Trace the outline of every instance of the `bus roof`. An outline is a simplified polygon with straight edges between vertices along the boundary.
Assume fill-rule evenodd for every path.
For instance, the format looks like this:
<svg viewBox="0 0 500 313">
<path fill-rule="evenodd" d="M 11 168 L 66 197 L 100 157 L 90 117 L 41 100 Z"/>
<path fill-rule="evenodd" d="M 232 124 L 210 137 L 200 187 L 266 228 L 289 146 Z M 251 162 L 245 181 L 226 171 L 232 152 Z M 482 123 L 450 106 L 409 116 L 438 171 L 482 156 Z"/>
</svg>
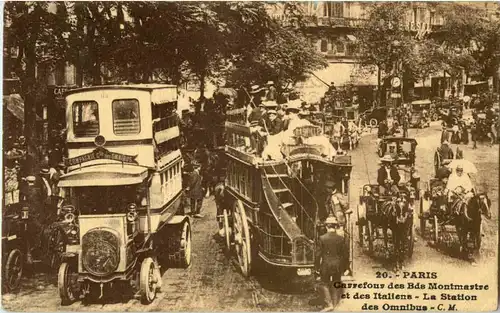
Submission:
<svg viewBox="0 0 500 313">
<path fill-rule="evenodd" d="M 158 89 L 168 89 L 177 88 L 177 86 L 169 84 L 132 84 L 128 85 L 102 85 L 79 88 L 69 90 L 64 93 L 65 96 L 73 94 L 82 92 L 91 91 L 111 89 L 134 90 L 147 91 L 151 92 Z"/>
</svg>

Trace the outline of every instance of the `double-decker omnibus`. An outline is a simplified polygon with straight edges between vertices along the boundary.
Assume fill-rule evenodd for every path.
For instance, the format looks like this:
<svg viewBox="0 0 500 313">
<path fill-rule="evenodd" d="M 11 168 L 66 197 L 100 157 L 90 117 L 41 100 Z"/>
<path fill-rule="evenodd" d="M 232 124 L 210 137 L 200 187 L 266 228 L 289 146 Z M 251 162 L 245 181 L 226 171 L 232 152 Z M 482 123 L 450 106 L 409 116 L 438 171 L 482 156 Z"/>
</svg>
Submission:
<svg viewBox="0 0 500 313">
<path fill-rule="evenodd" d="M 181 170 L 183 162 L 179 148 L 180 140 L 178 117 L 175 112 L 177 104 L 177 89 L 174 85 L 143 85 L 97 86 L 71 90 L 65 93 L 66 104 L 67 140 L 68 159 L 66 159 L 67 172 L 58 183 L 64 200 L 62 209 L 74 226 L 67 233 L 67 244 L 58 276 L 59 293 L 63 303 L 70 303 L 83 296 L 97 292 L 101 297 L 109 284 L 125 283 L 137 289 L 143 302 L 148 303 L 153 301 L 161 282 L 160 265 L 183 267 L 188 267 L 191 261 L 191 229 L 189 217 L 185 216 L 181 204 L 182 189 Z"/>
</svg>

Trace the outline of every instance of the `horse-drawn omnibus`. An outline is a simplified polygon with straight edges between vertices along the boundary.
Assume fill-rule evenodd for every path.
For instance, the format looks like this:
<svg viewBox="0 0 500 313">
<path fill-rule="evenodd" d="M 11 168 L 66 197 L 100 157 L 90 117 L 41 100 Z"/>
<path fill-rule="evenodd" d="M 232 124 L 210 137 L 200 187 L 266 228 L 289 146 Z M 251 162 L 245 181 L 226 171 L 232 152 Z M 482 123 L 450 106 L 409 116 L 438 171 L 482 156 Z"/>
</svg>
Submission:
<svg viewBox="0 0 500 313">
<path fill-rule="evenodd" d="M 315 243 L 321 232 L 321 221 L 327 217 L 325 205 L 327 197 L 323 189 L 326 181 L 334 181 L 339 191 L 348 199 L 350 175 L 352 167 L 349 156 L 337 156 L 332 159 L 322 156 L 321 146 L 304 144 L 296 141 L 291 144 L 284 144 L 281 148 L 281 152 L 285 157 L 278 160 L 263 159 L 254 153 L 248 153 L 248 145 L 253 145 L 251 128 L 245 124 L 246 115 L 244 110 L 236 109 L 227 113 L 226 130 L 227 143 L 226 147 L 227 169 L 223 210 L 223 216 L 226 245 L 230 250 L 234 246 L 241 271 L 247 278 L 255 267 L 255 261 L 259 259 L 278 270 L 274 273 L 285 271 L 288 278 L 312 275 L 315 262 Z M 349 213 L 346 213 L 346 222 L 344 226 L 345 242 L 350 248 L 350 260 L 349 269 L 352 274 L 352 229 Z M 309 125 L 306 129 L 321 132 L 321 127 Z M 293 132 L 297 136 L 304 129 L 298 128 Z M 299 135 L 307 137 L 305 131 Z"/>
<path fill-rule="evenodd" d="M 181 204 L 182 187 L 181 170 L 183 162 L 179 148 L 179 130 L 175 113 L 177 102 L 177 87 L 170 85 L 123 85 L 119 86 L 99 86 L 71 90 L 66 93 L 67 146 L 69 158 L 65 160 L 68 170 L 59 183 L 64 201 L 62 207 L 68 221 L 73 222 L 73 229 L 67 232 L 68 242 L 58 274 L 58 288 L 63 304 L 75 301 L 82 295 L 103 294 L 111 284 L 133 285 L 134 291 L 139 291 L 142 302 L 149 303 L 154 300 L 157 290 L 161 286 L 160 264 L 170 267 L 188 267 L 191 261 L 191 228 L 189 218 L 185 216 Z"/>
</svg>

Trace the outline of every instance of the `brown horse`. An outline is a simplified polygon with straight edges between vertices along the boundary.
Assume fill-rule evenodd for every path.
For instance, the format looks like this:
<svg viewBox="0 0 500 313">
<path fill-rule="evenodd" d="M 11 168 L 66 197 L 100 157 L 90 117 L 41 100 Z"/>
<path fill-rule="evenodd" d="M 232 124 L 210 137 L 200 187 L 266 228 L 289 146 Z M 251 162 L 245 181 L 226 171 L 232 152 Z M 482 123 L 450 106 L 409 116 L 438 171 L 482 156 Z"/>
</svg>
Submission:
<svg viewBox="0 0 500 313">
<path fill-rule="evenodd" d="M 454 220 L 454 222 L 459 240 L 462 254 L 465 258 L 470 259 L 472 258 L 472 252 L 480 253 L 479 252 L 481 244 L 481 233 L 482 215 L 485 215 L 487 219 L 491 219 L 491 201 L 485 193 L 479 193 L 468 199 L 462 197 L 458 197 L 451 206 L 459 213 Z M 469 248 L 469 242 L 472 242 L 474 247 L 472 251 Z"/>
<path fill-rule="evenodd" d="M 409 235 L 411 231 L 413 219 L 412 214 L 413 212 L 410 204 L 412 200 L 408 195 L 401 194 L 384 203 L 381 207 L 381 213 L 385 222 L 382 224 L 384 236 L 384 242 L 387 252 L 388 242 L 387 230 L 390 229 L 392 234 L 392 240 L 394 248 L 395 266 L 396 271 L 401 270 L 405 259 L 405 253 L 409 245 L 414 243 L 408 241 Z"/>
</svg>

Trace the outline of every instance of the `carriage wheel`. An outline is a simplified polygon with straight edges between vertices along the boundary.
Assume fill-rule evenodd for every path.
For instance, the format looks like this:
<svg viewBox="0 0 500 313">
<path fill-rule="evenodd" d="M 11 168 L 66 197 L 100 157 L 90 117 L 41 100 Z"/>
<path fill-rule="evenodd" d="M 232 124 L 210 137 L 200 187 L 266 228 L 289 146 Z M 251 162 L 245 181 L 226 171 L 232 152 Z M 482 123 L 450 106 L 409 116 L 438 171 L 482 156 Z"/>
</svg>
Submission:
<svg viewBox="0 0 500 313">
<path fill-rule="evenodd" d="M 409 230 L 408 239 L 407 255 L 410 259 L 412 257 L 414 248 L 414 228 L 412 223 Z"/>
<path fill-rule="evenodd" d="M 424 216 L 423 202 L 423 198 L 421 195 L 419 203 L 420 205 L 419 211 L 420 227 L 420 235 L 421 233 L 422 238 L 425 238 L 426 223 L 426 220 Z"/>
<path fill-rule="evenodd" d="M 434 238 L 433 238 L 436 244 L 438 243 L 439 233 L 439 226 L 438 219 L 436 215 L 435 214 L 433 218 L 434 226 Z"/>
<path fill-rule="evenodd" d="M 373 127 L 377 127 L 378 123 L 378 120 L 374 118 L 371 118 L 369 121 L 370 126 Z"/>
<path fill-rule="evenodd" d="M 367 225 L 368 239 L 368 249 L 370 254 L 373 253 L 374 248 L 373 245 L 374 238 L 373 237 L 373 228 L 372 223 L 369 219 Z"/>
<path fill-rule="evenodd" d="M 62 305 L 69 305 L 75 301 L 79 298 L 80 292 L 79 283 L 77 282 L 78 274 L 75 270 L 75 266 L 74 263 L 63 262 L 59 267 L 58 276 L 58 287 L 59 293 L 61 300 Z"/>
<path fill-rule="evenodd" d="M 5 292 L 15 291 L 19 286 L 22 274 L 23 266 L 23 257 L 22 252 L 18 249 L 13 249 L 9 254 L 5 263 L 5 269 L 3 278 L 5 290 Z"/>
<path fill-rule="evenodd" d="M 363 236 L 364 238 L 363 229 L 364 227 L 359 220 L 358 218 L 358 229 L 359 243 L 360 247 L 363 247 L 364 243 L 364 239 Z"/>
<path fill-rule="evenodd" d="M 437 150 L 434 155 L 434 166 L 435 174 L 437 174 L 438 170 L 441 166 L 441 162 L 439 153 L 438 152 Z"/>
<path fill-rule="evenodd" d="M 228 214 L 227 209 L 224 209 L 223 211 L 224 227 L 225 241 L 227 250 L 229 251 L 231 247 L 230 236 L 230 231 L 229 218 Z"/>
<path fill-rule="evenodd" d="M 233 218 L 233 226 L 234 240 L 236 252 L 238 258 L 238 262 L 242 273 L 244 277 L 249 277 L 251 269 L 251 247 L 250 232 L 245 210 L 241 201 L 237 200 L 235 204 Z"/>
</svg>

